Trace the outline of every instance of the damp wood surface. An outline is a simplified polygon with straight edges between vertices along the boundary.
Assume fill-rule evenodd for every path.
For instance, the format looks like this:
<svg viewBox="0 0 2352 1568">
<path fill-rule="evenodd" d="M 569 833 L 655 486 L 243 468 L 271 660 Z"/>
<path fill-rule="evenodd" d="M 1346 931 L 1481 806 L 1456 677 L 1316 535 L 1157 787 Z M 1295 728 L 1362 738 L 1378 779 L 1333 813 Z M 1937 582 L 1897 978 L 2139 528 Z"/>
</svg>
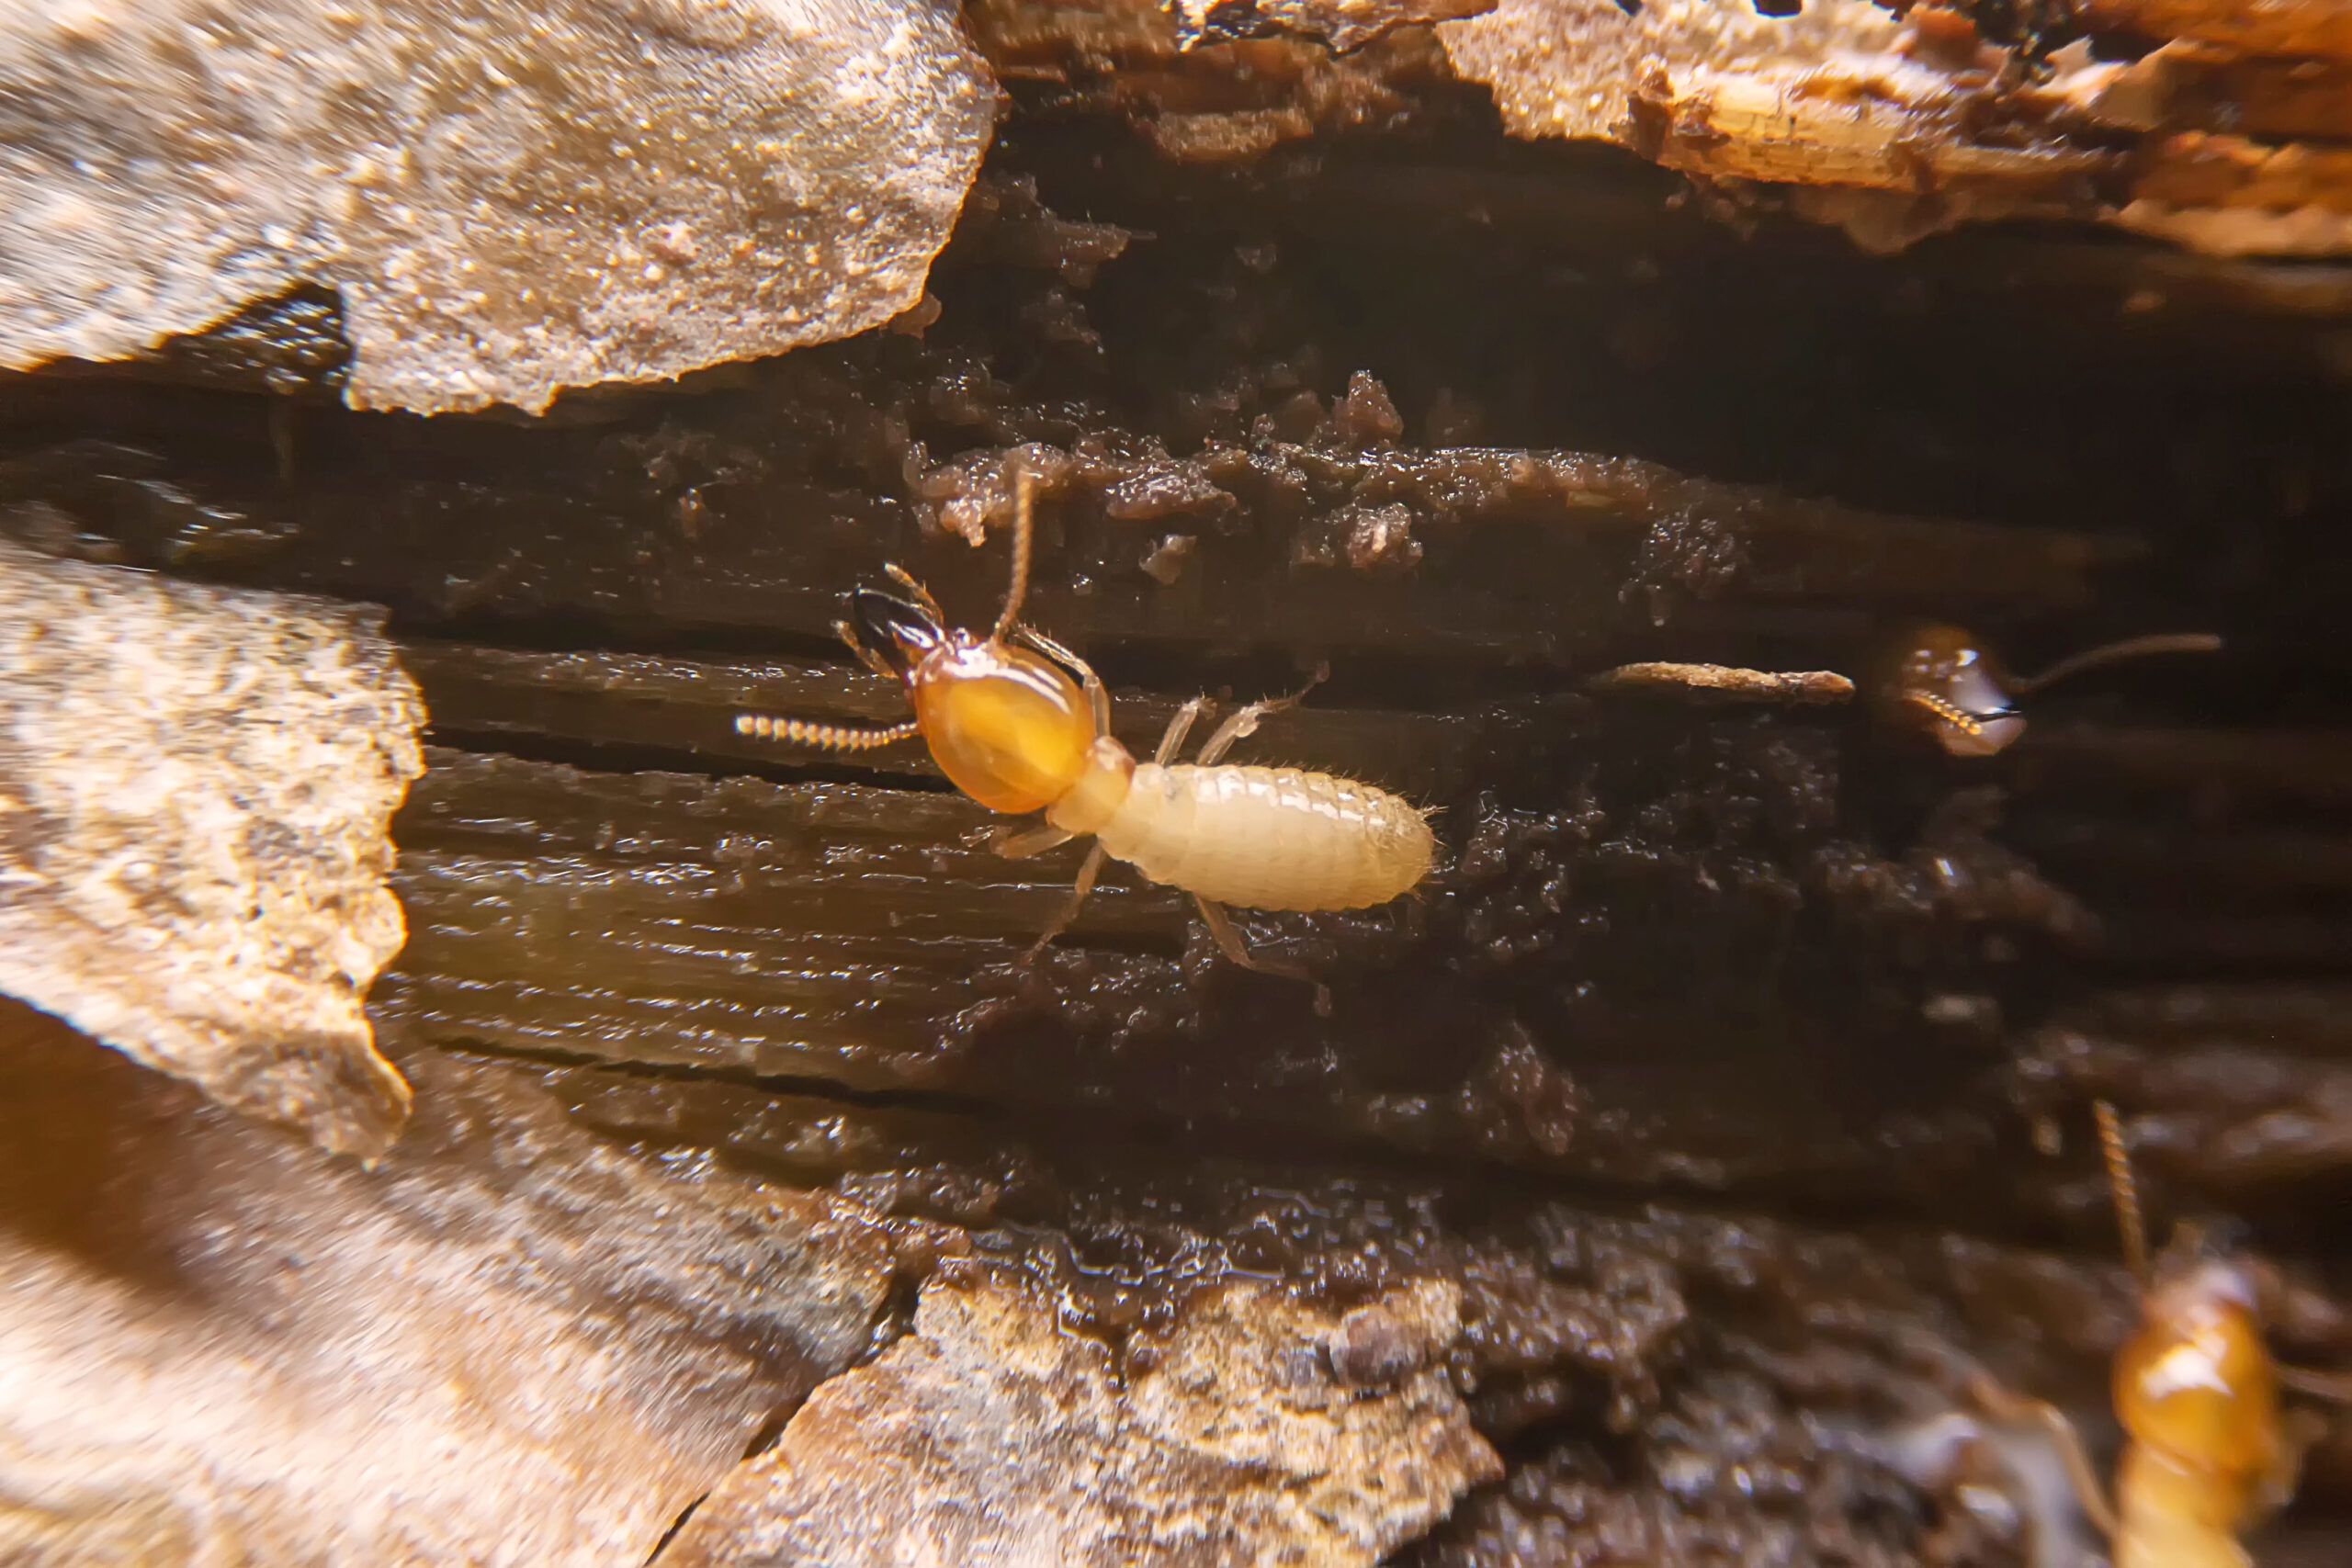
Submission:
<svg viewBox="0 0 2352 1568">
<path fill-rule="evenodd" d="M 387 609 L 386 645 L 428 712 L 425 766 L 390 828 L 408 941 L 368 996 L 376 1042 L 416 1089 L 415 1124 L 371 1175 L 282 1139 L 10 1005 L 0 1016 L 0 1246 L 54 1288 L 0 1293 L 0 1344 L 34 1363 L 190 1391 L 162 1409 L 51 1397 L 40 1444 L 0 1439 L 0 1551 L 343 1551 L 381 1562 L 401 1539 L 338 1456 L 393 1451 L 436 1551 L 527 1540 L 543 1562 L 853 1562 L 924 1540 L 994 1562 L 1048 1535 L 1101 1562 L 1176 1559 L 1221 1530 L 1261 1558 L 1462 1567 L 1601 1562 L 2050 1565 L 2081 1537 L 2045 1450 L 1996 1432 L 2001 1477 L 1962 1476 L 1939 1447 L 1979 1373 L 2064 1407 L 2108 1461 L 2107 1362 L 2132 1319 L 2086 1106 L 2120 1106 L 2159 1235 L 2192 1219 L 2250 1240 L 2282 1354 L 2352 1366 L 2342 1200 L 2352 1162 L 2352 655 L 2340 633 L 2352 482 L 2346 275 L 2020 227 L 1928 240 L 1891 259 L 1765 211 L 1740 231 L 1625 152 L 1516 144 L 1462 107 L 1426 28 L 1387 29 L 1333 58 L 1272 33 L 1177 54 L 1114 6 L 1086 24 L 1006 4 L 968 18 L 1014 101 L 915 323 L 521 419 L 402 419 L 342 408 L 315 298 L 133 363 L 0 382 L 0 532 L 17 551 Z M 1013 472 L 1040 476 L 1035 620 L 1102 668 L 1122 739 L 1141 751 L 1193 694 L 1230 705 L 1331 677 L 1234 754 L 1359 775 L 1434 808 L 1441 863 L 1418 897 L 1361 914 L 1239 918 L 1249 941 L 1321 976 L 1334 998 L 1224 963 L 1181 895 L 1114 873 L 1041 963 L 1020 960 L 1066 897 L 1079 850 L 1010 862 L 916 747 L 822 759 L 738 735 L 743 710 L 869 724 L 901 707 L 830 635 L 843 592 L 900 560 L 976 626 L 1001 592 Z M 2223 655 L 2135 666 L 2037 696 L 2013 750 L 1968 761 L 1888 729 L 1866 697 L 1882 642 L 1918 616 L 1962 621 L 2024 671 L 2121 635 L 2219 631 Z M 2335 1416 L 2261 1562 L 2342 1560 L 2352 1437 Z M 307 1444 L 299 1412 L 352 1322 L 401 1325 L 401 1352 L 365 1368 L 372 1416 Z M 167 1462 L 218 1440 L 198 1417 L 241 1351 L 263 1421 L 200 1487 Z M 1383 141 L 1384 106 L 1408 88 L 1453 106 Z M 1220 97 L 1199 85 L 1239 58 L 1263 69 Z M 978 1520 L 958 1500 L 993 1489 L 1019 1506 Z M 429 1323 L 428 1286 L 481 1309 Z M 988 1440 L 1048 1409 L 1028 1450 Z"/>
</svg>

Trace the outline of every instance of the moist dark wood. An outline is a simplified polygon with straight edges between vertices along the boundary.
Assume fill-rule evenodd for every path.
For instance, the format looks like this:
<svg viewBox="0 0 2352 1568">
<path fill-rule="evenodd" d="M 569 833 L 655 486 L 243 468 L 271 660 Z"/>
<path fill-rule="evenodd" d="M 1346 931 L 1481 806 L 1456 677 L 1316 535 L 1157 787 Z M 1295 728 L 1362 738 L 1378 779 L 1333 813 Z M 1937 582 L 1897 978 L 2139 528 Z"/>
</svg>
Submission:
<svg viewBox="0 0 2352 1568">
<path fill-rule="evenodd" d="M 2335 273 L 2205 264 L 2020 231 L 1869 263 L 1767 221 L 1744 237 L 1663 205 L 1664 186 L 1579 154 L 1489 147 L 1471 126 L 1266 160 L 1247 173 L 1167 169 L 1117 130 L 1037 114 L 1000 144 L 975 224 L 933 277 L 937 322 L 636 396 L 565 404 L 551 424 L 397 420 L 148 384 L 45 381 L 6 393 L 0 499 L 10 533 L 62 552 L 387 603 L 436 724 L 433 765 L 396 827 L 411 941 L 373 1009 L 402 1051 L 537 1057 L 581 1123 L 675 1170 L 825 1187 L 899 1220 L 964 1227 L 981 1260 L 1091 1333 L 1180 1316 L 1193 1292 L 1248 1276 L 1351 1301 L 1407 1275 L 1449 1279 L 1474 1298 L 1457 1382 L 1510 1471 L 1418 1551 L 1432 1563 L 1571 1561 L 1507 1545 L 1596 1509 L 1658 1553 L 1898 1562 L 2016 1561 L 2018 1545 L 1859 1442 L 1961 1403 L 1955 1358 L 2091 1416 L 2128 1308 L 2084 1110 L 2105 1093 L 2131 1118 L 2154 1218 L 2233 1218 L 2281 1269 L 2282 1344 L 2306 1362 L 2352 1359 L 2344 1319 L 2345 989 L 2352 976 L 2352 660 L 2340 629 L 2352 464 L 2337 345 L 2352 314 Z M 894 696 L 828 639 L 842 592 L 902 559 L 977 624 L 1001 592 L 1009 464 L 1046 475 L 1035 616 L 1100 663 L 1139 748 L 1185 695 L 1283 693 L 1326 659 L 1333 679 L 1236 755 L 1355 771 L 1435 806 L 1444 863 L 1422 898 L 1365 915 L 1245 919 L 1250 936 L 1328 978 L 1337 1005 L 1221 963 L 1178 897 L 1113 877 L 1046 964 L 1014 962 L 1067 889 L 1073 852 L 1007 863 L 916 752 L 808 760 L 732 734 L 741 706 L 874 720 Z M 1872 639 L 1917 613 L 1965 620 L 2025 670 L 2117 634 L 2219 629 L 2226 655 L 2118 671 L 2039 701 L 2014 753 L 1966 764 L 1874 729 L 1866 706 L 1725 708 L 1587 689 L 1589 676 L 1641 659 L 1861 673 Z M 2348 1479 L 2342 1435 L 2317 1458 L 2292 1528 L 2327 1540 Z M 1690 1483 L 1755 1463 L 1762 1487 Z M 2167 309 L 2125 309 L 2158 278 Z"/>
</svg>

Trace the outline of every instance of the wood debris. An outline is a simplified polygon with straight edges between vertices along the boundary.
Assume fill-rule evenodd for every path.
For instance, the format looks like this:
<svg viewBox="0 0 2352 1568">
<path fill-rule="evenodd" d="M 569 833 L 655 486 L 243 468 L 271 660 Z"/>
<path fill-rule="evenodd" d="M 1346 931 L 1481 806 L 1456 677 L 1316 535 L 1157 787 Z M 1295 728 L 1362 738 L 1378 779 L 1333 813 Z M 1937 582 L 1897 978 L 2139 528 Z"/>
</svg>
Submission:
<svg viewBox="0 0 2352 1568">
<path fill-rule="evenodd" d="M 1801 705 L 1840 704 L 1851 700 L 1855 690 L 1852 679 L 1830 671 L 1771 671 L 1720 665 L 1663 661 L 1646 661 L 1624 664 L 1592 677 L 1587 683 L 1591 690 L 1679 694 L 1704 700 L 1791 704 Z"/>
<path fill-rule="evenodd" d="M 433 412 L 504 404 L 540 412 L 565 388 L 647 380 L 864 331 L 915 306 L 992 130 L 996 92 L 952 20 L 926 0 L 735 0 L 650 6 L 626 26 L 605 0 L 560 0 L 519 15 L 494 0 L 457 6 L 398 0 L 356 11 L 313 0 L 253 0 L 224 32 L 203 0 L 15 8 L 0 29 L 0 91 L 19 107 L 22 130 L 0 166 L 0 367 L 122 357 L 309 282 L 340 289 L 353 355 L 346 395 L 354 406 Z M 204 70 L 187 65 L 187 39 L 203 39 Z"/>
<path fill-rule="evenodd" d="M 1501 1461 L 1475 1430 L 1441 1363 L 1461 1332 L 1459 1292 L 1428 1281 L 1388 1292 L 1346 1314 L 1246 1283 L 1196 1299 L 1174 1333 L 1141 1336 L 1121 1349 L 1068 1330 L 1046 1300 L 996 1283 L 979 1269 L 956 1269 L 926 1288 L 910 1333 L 875 1362 L 820 1388 L 769 1452 L 740 1468 L 695 1514 L 663 1557 L 664 1568 L 929 1562 L 1023 1568 L 1046 1550 L 1069 1568 L 1119 1568 L 1142 1562 L 1303 1562 L 1367 1568 L 1441 1519 L 1467 1487 L 1499 1477 Z M 845 1539 L 842 1520 L 866 1522 Z"/>
<path fill-rule="evenodd" d="M 2352 50 L 2342 8 L 2320 0 L 2248 6 L 2223 0 L 2098 0 L 2080 7 L 2020 7 L 1973 0 L 1885 6 L 1871 0 L 1811 0 L 1785 11 L 1743 0 L 1497 0 L 1489 6 L 1174 5 L 1171 16 L 1147 0 L 1074 8 L 985 0 L 974 22 L 982 49 L 1008 77 L 1061 83 L 1065 98 L 1126 117 L 1172 158 L 1251 160 L 1289 141 L 1447 119 L 1459 112 L 1448 91 L 1464 81 L 1487 88 L 1514 136 L 1608 141 L 1684 175 L 1736 209 L 1779 206 L 1840 227 L 1866 249 L 1893 252 L 1945 229 L 2023 216 L 2121 226 L 2219 257 L 2352 255 L 2352 94 L 2345 87 Z"/>
<path fill-rule="evenodd" d="M 421 765 L 422 705 L 368 610 L 312 600 L 172 582 L 145 573 L 45 558 L 0 542 L 0 986 L 153 1066 L 193 1081 L 237 1110 L 297 1126 L 328 1150 L 378 1156 L 399 1134 L 411 1108 L 408 1085 L 378 1053 L 361 999 L 405 937 L 401 908 L 385 885 L 393 859 L 387 826 Z"/>
<path fill-rule="evenodd" d="M 1167 0 L 1167 9 L 1175 21 L 1181 47 L 1190 50 L 1205 44 L 1283 34 L 1315 39 L 1341 53 L 1351 51 L 1396 28 L 1473 16 L 1492 8 L 1497 0 Z"/>
<path fill-rule="evenodd" d="M 195 1092 L 95 1049 L 56 1021 L 0 998 L 0 1557 L 14 1564 L 511 1562 L 569 1568 L 644 1562 L 679 1513 L 725 1473 L 766 1421 L 862 1352 L 894 1270 L 890 1232 L 854 1205 L 770 1183 L 668 1169 L 573 1127 L 527 1068 L 427 1055 L 411 1062 L 420 1093 L 416 1128 L 378 1167 L 365 1170 L 206 1105 Z"/>
</svg>

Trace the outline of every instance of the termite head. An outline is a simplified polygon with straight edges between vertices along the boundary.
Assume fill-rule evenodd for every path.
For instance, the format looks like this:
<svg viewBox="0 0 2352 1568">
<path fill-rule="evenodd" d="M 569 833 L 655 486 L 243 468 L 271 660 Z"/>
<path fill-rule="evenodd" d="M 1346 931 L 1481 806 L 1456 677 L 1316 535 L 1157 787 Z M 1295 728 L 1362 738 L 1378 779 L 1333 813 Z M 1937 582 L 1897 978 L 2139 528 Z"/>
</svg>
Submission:
<svg viewBox="0 0 2352 1568">
<path fill-rule="evenodd" d="M 934 604 L 912 602 L 873 590 L 861 590 L 851 596 L 844 634 L 871 667 L 902 682 L 914 704 L 916 721 L 935 761 L 958 789 L 992 810 L 1016 814 L 1040 810 L 1067 794 L 1084 772 L 1094 734 L 1089 704 L 1078 683 L 1058 666 L 1029 649 L 944 626 Z"/>
<path fill-rule="evenodd" d="M 1892 641 L 1873 681 L 1871 695 L 1883 718 L 1894 726 L 1928 736 L 1951 756 L 1976 758 L 1996 755 L 2018 740 L 2027 724 L 2012 695 L 2010 676 L 1972 634 L 1955 626 L 1933 624 L 1908 627 Z"/>
<path fill-rule="evenodd" d="M 1883 721 L 1928 736 L 1951 756 L 1978 758 L 1995 755 L 2017 742 L 2026 728 L 2018 700 L 2082 672 L 2157 655 L 2217 652 L 2223 646 L 2219 636 L 2206 633 L 2160 634 L 2125 638 L 2073 654 L 2030 678 L 2012 675 L 1969 631 L 1952 625 L 1930 624 L 1908 626 L 1891 642 L 1871 675 L 1870 695 Z"/>
<path fill-rule="evenodd" d="M 1068 794 L 1086 770 L 1095 733 L 1088 701 L 1077 682 L 1058 666 L 1028 649 L 977 639 L 958 630 L 915 669 L 911 681 L 917 720 L 935 761 L 960 790 L 991 810 L 1015 814 L 1041 810 Z"/>
<path fill-rule="evenodd" d="M 1061 800 L 1089 775 L 1097 744 L 1095 705 L 1105 700 L 1091 677 L 1091 699 L 1057 659 L 1077 663 L 1076 657 L 1019 621 L 1031 558 L 1034 475 L 1024 469 L 1015 476 L 1014 547 L 1011 584 L 994 626 L 984 638 L 949 625 L 938 603 L 916 579 L 895 564 L 885 569 L 907 597 L 865 589 L 853 592 L 834 630 L 865 665 L 901 684 L 916 709 L 913 721 L 884 726 L 842 725 L 763 714 L 738 715 L 738 733 L 835 750 L 866 750 L 921 735 L 942 770 L 957 788 L 991 810 L 1016 814 L 1040 810 Z M 1100 743 L 1113 759 L 1125 759 L 1115 741 L 1104 735 Z"/>
<path fill-rule="evenodd" d="M 2254 1286 L 2244 1266 L 2208 1256 L 2177 1269 L 2151 1287 L 2143 1302 L 2141 1326 L 2115 1361 L 2114 1395 L 2118 1418 L 2133 1441 L 2156 1451 L 2183 1470 L 2250 1481 L 2271 1473 L 2278 1462 L 2282 1440 L 2277 1368 L 2264 1341 Z"/>
</svg>

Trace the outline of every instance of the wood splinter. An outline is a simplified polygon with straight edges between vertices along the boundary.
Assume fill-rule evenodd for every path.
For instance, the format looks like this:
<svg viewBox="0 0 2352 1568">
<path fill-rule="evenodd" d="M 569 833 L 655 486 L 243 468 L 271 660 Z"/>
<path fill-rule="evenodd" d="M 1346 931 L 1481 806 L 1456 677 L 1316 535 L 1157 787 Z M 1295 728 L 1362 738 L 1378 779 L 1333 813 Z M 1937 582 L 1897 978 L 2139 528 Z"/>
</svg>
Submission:
<svg viewBox="0 0 2352 1568">
<path fill-rule="evenodd" d="M 1847 702 L 1854 696 L 1855 684 L 1849 677 L 1830 671 L 1773 671 L 1715 664 L 1667 661 L 1645 661 L 1623 664 L 1589 678 L 1587 688 L 1600 692 L 1650 692 L 1688 696 L 1697 700 L 1826 705 Z"/>
</svg>

